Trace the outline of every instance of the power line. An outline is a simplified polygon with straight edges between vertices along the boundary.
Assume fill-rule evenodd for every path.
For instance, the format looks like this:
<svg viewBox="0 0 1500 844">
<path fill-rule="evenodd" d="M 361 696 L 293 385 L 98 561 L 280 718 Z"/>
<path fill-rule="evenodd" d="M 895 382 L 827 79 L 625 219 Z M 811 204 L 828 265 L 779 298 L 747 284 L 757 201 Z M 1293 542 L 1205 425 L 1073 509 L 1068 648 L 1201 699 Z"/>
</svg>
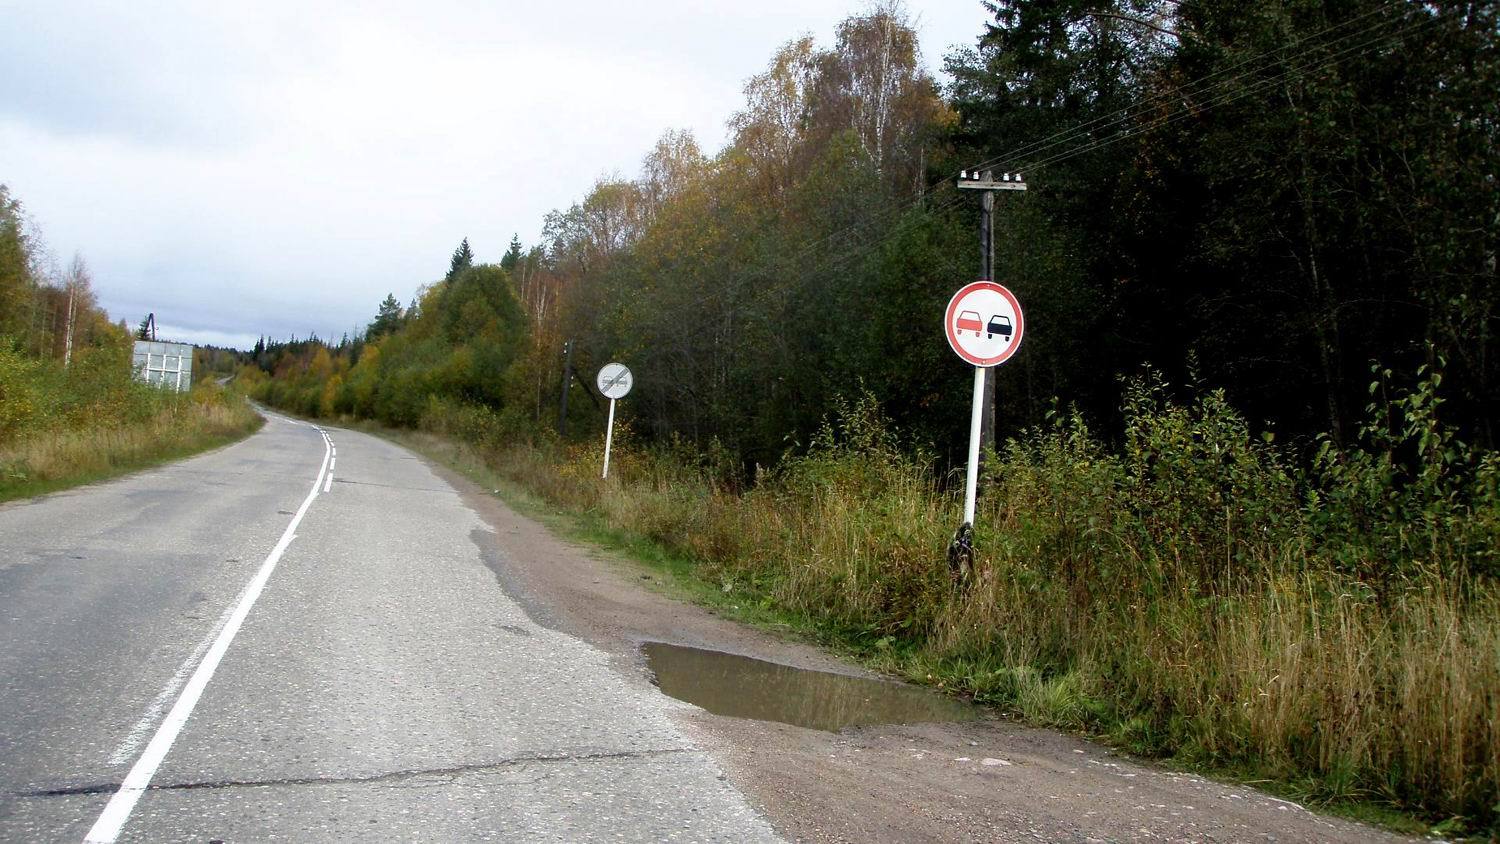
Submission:
<svg viewBox="0 0 1500 844">
<path fill-rule="evenodd" d="M 1324 57 L 1308 60 L 1274 76 L 1251 83 L 1246 88 L 1221 94 L 1215 99 L 1205 102 L 1195 109 L 1183 108 L 1175 114 L 1158 118 L 1143 125 L 1111 137 L 1105 138 L 1022 165 L 1020 169 L 1033 171 L 1155 130 L 1200 112 L 1230 104 L 1265 91 L 1290 78 L 1321 67 L 1334 64 L 1349 56 L 1360 52 L 1389 38 L 1396 38 L 1437 22 L 1439 18 L 1429 17 L 1388 33 L 1382 34 Z"/>
<path fill-rule="evenodd" d="M 1036 170 L 1158 129 L 1199 112 L 1229 104 L 1261 92 L 1287 79 L 1341 60 L 1389 38 L 1398 38 L 1440 20 L 1434 16 L 1416 21 L 1324 56 L 1304 60 L 1271 77 L 1254 82 L 1244 89 L 1229 90 L 1230 79 L 1216 85 L 1221 92 L 1194 110 L 1184 109 L 1176 114 L 1158 119 L 1115 136 L 1090 142 L 1019 167 L 1023 172 Z M 916 219 L 901 223 L 877 240 L 859 243 L 817 262 L 814 267 L 814 272 L 825 272 L 844 268 L 856 259 L 864 257 L 871 246 L 883 245 L 903 233 Z M 811 249 L 834 238 L 883 223 L 883 218 L 875 218 L 847 227 L 819 241 Z M 1326 43 L 1325 48 L 1366 34 L 1381 27 L 1373 26 Z M 955 195 L 932 209 L 934 214 L 941 214 L 963 201 Z M 947 184 L 946 179 L 930 187 L 919 196 L 918 201 Z M 915 207 L 915 203 L 905 207 L 889 207 L 882 213 L 887 214 Z"/>
<path fill-rule="evenodd" d="M 1441 19 L 1430 16 L 1325 55 L 1293 62 L 1287 70 L 1237 89 L 1235 85 L 1266 69 L 1280 54 L 1294 48 L 1327 50 L 1384 28 L 1385 20 L 1316 44 L 1310 43 L 1379 13 L 1410 5 L 1403 0 L 1394 1 L 1318 31 L 1301 42 L 1258 53 L 1177 90 L 1155 93 L 1134 104 L 1038 140 L 980 164 L 975 169 L 981 170 L 1025 154 L 1043 155 L 1094 129 L 1108 129 L 1150 110 L 1163 100 L 1194 96 L 1207 97 L 1199 106 L 1161 117 L 1108 138 L 1100 138 L 1011 168 L 1027 173 L 1150 132 L 1197 113 L 1226 105 L 1259 93 L 1287 79 L 1337 61 L 1390 38 L 1397 38 Z M 873 240 L 862 236 L 921 206 L 932 195 L 950 183 L 945 179 L 934 182 L 909 202 L 890 201 L 870 217 L 828 233 L 765 268 L 747 269 L 732 277 L 737 280 L 768 276 L 788 266 L 802 266 L 814 273 L 837 271 L 866 256 L 870 247 L 887 244 L 924 219 L 910 216 Z M 957 193 L 928 208 L 930 216 L 940 216 L 965 201 Z M 847 248 L 829 253 L 824 247 L 842 238 L 855 239 Z M 812 268 L 804 266 L 813 255 Z"/>
<path fill-rule="evenodd" d="M 1366 47 L 1386 36 L 1382 35 L 1314 62 L 1304 62 L 1268 80 L 1253 83 L 1249 90 L 1234 90 L 1232 86 L 1263 70 L 1283 52 L 1298 47 L 1305 49 L 1315 46 L 1326 49 L 1381 29 L 1387 22 L 1380 21 L 1316 45 L 1308 43 L 1382 12 L 1407 6 L 1406 0 L 1395 0 L 1318 31 L 1297 44 L 1283 46 L 1248 57 L 1180 89 L 1149 94 L 1144 100 L 1033 142 L 982 163 L 972 169 L 982 170 L 1025 154 L 1039 155 L 1062 145 L 1075 138 L 1088 135 L 1092 129 L 1108 129 L 1150 110 L 1160 101 L 1191 96 L 1214 97 L 1198 107 L 1200 111 L 1226 104 L 1258 92 L 1265 87 L 1302 70 L 1335 60 L 1345 54 Z M 1166 125 L 1193 112 L 1185 111 L 1171 118 L 1156 120 L 1144 127 L 1131 130 L 1109 139 L 1098 139 L 1042 160 L 1008 168 L 1024 172 L 1094 150 Z M 841 228 L 805 246 L 780 264 L 801 261 L 837 239 L 857 235 L 863 230 L 883 224 L 885 219 L 878 217 Z M 929 186 L 909 204 L 889 204 L 878 213 L 887 217 L 908 210 L 924 201 L 948 182 L 944 179 Z M 1436 19 L 1429 18 L 1390 33 L 1393 38 Z M 1252 64 L 1259 66 L 1223 79 L 1217 79 Z"/>
<path fill-rule="evenodd" d="M 1360 37 L 1385 25 L 1385 21 L 1379 21 L 1363 29 L 1345 34 L 1319 45 L 1308 43 L 1380 12 L 1407 6 L 1406 0 L 1395 0 L 1314 33 L 1299 43 L 1287 45 L 1253 55 L 1198 80 L 1183 88 L 1160 91 L 1116 111 L 1059 131 L 983 162 L 973 168 L 981 170 L 993 167 L 1004 162 L 1013 161 L 1024 155 L 1033 155 L 1096 130 L 1108 129 L 1156 106 L 1158 101 L 1210 94 L 1216 89 L 1223 90 L 1265 68 L 1255 67 L 1218 81 L 1212 81 L 1254 63 L 1267 65 L 1281 53 L 1294 48 L 1330 47 L 1348 39 Z"/>
</svg>

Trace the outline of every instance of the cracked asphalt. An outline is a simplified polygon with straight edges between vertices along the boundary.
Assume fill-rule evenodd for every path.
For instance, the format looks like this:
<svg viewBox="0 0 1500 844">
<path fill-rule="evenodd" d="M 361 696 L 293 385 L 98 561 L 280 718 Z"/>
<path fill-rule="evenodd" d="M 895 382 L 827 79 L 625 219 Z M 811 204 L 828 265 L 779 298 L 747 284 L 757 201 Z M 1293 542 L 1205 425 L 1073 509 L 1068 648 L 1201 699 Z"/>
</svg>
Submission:
<svg viewBox="0 0 1500 844">
<path fill-rule="evenodd" d="M 150 472 L 0 508 L 0 841 L 82 841 L 165 722 L 175 701 L 194 684 L 220 630 L 237 630 L 193 708 L 117 833 L 120 841 L 424 840 L 774 841 L 772 828 L 681 725 L 683 705 L 658 694 L 593 643 L 537 623 L 502 590 L 481 547 L 492 532 L 456 491 L 423 462 L 391 444 L 357 433 L 328 428 L 338 455 L 332 483 L 311 500 L 291 542 L 238 628 L 227 620 L 309 493 L 326 448 L 313 427 L 274 416 L 261 432 L 229 448 Z"/>
</svg>

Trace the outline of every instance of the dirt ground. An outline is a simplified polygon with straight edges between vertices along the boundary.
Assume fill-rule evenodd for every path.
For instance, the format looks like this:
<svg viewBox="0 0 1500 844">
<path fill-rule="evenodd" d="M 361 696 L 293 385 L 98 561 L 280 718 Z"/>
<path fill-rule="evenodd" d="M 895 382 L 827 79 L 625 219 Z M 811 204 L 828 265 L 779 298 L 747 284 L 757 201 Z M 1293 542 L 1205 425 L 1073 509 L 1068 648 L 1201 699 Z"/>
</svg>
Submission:
<svg viewBox="0 0 1500 844">
<path fill-rule="evenodd" d="M 723 717 L 685 706 L 681 719 L 684 730 L 717 758 L 735 784 L 787 839 L 812 842 L 931 841 L 1204 841 L 1353 842 L 1410 840 L 1356 823 L 1326 817 L 1244 786 L 1227 785 L 1129 758 L 1077 737 L 996 719 L 969 722 L 863 727 L 832 733 L 776 723 Z M 800 667 L 869 677 L 869 673 L 816 648 L 729 621 L 704 608 L 675 601 L 652 589 L 646 569 L 613 555 L 561 540 L 536 521 L 520 516 L 493 495 L 444 467 L 435 466 L 492 528 L 493 533 L 475 530 L 473 537 L 502 586 L 540 623 L 584 639 L 612 654 L 618 670 L 639 683 L 651 682 L 640 644 L 653 640 L 719 650 Z"/>
</svg>

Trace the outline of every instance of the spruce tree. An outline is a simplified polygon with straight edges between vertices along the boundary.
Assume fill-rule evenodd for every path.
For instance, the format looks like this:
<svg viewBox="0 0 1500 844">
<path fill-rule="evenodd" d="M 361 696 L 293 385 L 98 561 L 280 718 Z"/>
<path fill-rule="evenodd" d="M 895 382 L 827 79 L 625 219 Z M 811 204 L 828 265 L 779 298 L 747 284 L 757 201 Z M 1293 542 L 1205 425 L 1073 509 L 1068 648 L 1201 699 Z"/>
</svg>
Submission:
<svg viewBox="0 0 1500 844">
<path fill-rule="evenodd" d="M 517 235 L 513 235 L 512 239 L 508 248 L 501 260 L 501 267 L 508 271 L 513 271 L 519 262 L 523 254 L 522 245 Z"/>
<path fill-rule="evenodd" d="M 377 317 L 368 327 L 365 335 L 367 340 L 373 340 L 381 336 L 392 333 L 400 326 L 403 316 L 402 308 L 392 293 L 388 295 L 380 305 Z"/>
<path fill-rule="evenodd" d="M 456 277 L 473 266 L 473 255 L 466 236 L 454 252 L 451 259 L 450 269 L 445 277 L 445 282 L 450 282 Z"/>
</svg>

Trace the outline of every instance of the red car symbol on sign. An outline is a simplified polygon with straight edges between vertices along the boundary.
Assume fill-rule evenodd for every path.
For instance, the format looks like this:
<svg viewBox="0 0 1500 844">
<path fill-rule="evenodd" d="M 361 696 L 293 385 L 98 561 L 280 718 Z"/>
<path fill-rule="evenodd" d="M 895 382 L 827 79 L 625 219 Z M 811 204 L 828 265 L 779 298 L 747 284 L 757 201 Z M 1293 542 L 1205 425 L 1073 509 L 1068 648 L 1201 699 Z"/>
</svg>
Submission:
<svg viewBox="0 0 1500 844">
<path fill-rule="evenodd" d="M 956 329 L 960 332 L 966 330 L 973 331 L 977 337 L 984 329 L 984 325 L 980 316 L 976 311 L 966 311 L 959 312 L 956 322 Z"/>
</svg>

